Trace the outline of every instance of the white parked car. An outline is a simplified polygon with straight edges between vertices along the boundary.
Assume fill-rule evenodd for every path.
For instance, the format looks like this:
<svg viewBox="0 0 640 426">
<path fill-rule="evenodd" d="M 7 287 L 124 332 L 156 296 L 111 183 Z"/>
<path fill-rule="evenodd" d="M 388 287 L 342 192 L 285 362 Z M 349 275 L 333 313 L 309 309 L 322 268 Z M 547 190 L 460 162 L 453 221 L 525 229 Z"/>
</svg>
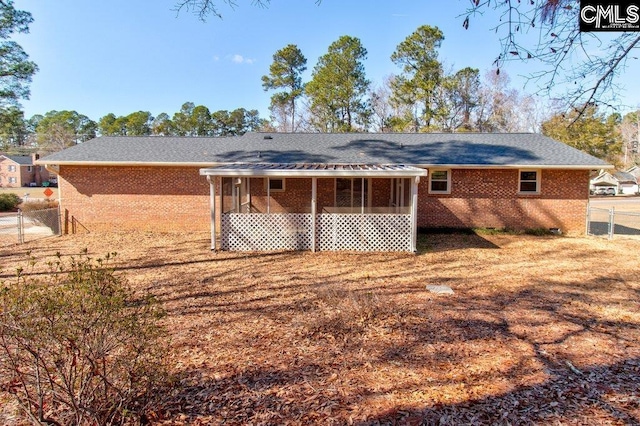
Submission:
<svg viewBox="0 0 640 426">
<path fill-rule="evenodd" d="M 616 191 L 614 187 L 597 187 L 594 192 L 595 195 L 609 195 L 614 196 L 616 195 Z"/>
</svg>

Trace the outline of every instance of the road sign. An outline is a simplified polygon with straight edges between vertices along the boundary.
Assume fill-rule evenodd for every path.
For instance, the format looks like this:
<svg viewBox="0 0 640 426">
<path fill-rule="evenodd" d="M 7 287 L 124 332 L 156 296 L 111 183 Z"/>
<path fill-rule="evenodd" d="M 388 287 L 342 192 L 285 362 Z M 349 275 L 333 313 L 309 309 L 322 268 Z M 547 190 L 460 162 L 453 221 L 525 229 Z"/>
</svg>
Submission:
<svg viewBox="0 0 640 426">
<path fill-rule="evenodd" d="M 44 194 L 47 198 L 51 197 L 54 193 L 50 188 L 46 188 L 43 192 Z"/>
</svg>

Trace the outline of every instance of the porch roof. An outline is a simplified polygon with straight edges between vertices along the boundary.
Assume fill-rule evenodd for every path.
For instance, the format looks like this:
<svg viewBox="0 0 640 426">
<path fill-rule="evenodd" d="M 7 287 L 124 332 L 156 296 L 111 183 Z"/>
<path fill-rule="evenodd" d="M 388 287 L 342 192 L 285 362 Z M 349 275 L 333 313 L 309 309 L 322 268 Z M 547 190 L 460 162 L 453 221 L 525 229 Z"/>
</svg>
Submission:
<svg viewBox="0 0 640 426">
<path fill-rule="evenodd" d="M 284 177 L 398 177 L 408 178 L 412 177 L 427 176 L 427 170 L 416 167 L 404 165 L 364 164 L 335 164 L 313 163 L 231 163 L 200 169 L 200 175 L 228 177 L 245 176 L 267 177 L 271 176 Z"/>
</svg>

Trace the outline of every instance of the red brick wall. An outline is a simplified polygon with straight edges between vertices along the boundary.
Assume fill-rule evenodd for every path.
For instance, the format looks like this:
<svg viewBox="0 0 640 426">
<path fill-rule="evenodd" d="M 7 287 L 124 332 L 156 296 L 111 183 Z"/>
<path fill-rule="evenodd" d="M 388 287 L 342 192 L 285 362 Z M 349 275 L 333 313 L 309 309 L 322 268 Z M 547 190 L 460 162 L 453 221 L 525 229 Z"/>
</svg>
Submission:
<svg viewBox="0 0 640 426">
<path fill-rule="evenodd" d="M 312 178 L 285 178 L 285 192 L 270 191 L 269 210 L 272 213 L 311 213 L 311 202 Z M 250 186 L 252 197 L 251 199 L 253 211 L 267 213 L 267 178 L 252 178 Z"/>
<path fill-rule="evenodd" d="M 32 183 L 36 183 L 39 187 L 44 181 L 49 181 L 49 173 L 44 166 L 36 165 L 30 165 L 20 164 L 12 160 L 5 157 L 0 157 L 0 187 L 21 187 L 28 186 Z M 9 178 L 15 178 L 15 183 L 9 183 Z M 13 166 L 15 170 L 13 171 L 9 171 L 9 166 Z"/>
<path fill-rule="evenodd" d="M 271 213 L 309 213 L 311 209 L 311 200 L 312 178 L 285 178 L 285 192 L 270 192 L 271 198 L 269 208 Z M 335 203 L 335 178 L 318 178 L 317 183 L 317 211 L 321 212 L 324 207 L 333 207 Z M 266 179 L 260 178 L 252 178 L 250 182 L 252 211 L 261 212 L 267 212 L 266 191 Z M 390 183 L 388 179 L 372 179 L 372 206 L 389 206 Z"/>
<path fill-rule="evenodd" d="M 19 164 L 10 159 L 4 157 L 0 157 L 0 187 L 20 187 L 23 185 L 22 168 Z M 8 169 L 13 166 L 14 170 L 12 172 Z M 15 182 L 10 182 L 11 178 L 15 179 Z M 26 167 L 24 169 L 26 172 Z"/>
<path fill-rule="evenodd" d="M 152 231 L 180 231 L 197 230 L 206 231 L 210 230 L 209 185 L 205 177 L 200 176 L 197 167 L 90 167 L 60 166 L 61 205 L 64 211 L 77 220 L 79 229 L 138 229 Z M 418 223 L 419 227 L 487 227 L 523 229 L 530 228 L 560 228 L 565 232 L 584 233 L 589 177 L 587 171 L 541 170 L 540 195 L 518 195 L 518 169 L 485 170 L 453 169 L 451 176 L 451 195 L 428 194 L 428 178 L 422 178 L 419 188 Z M 285 193 L 274 192 L 270 207 L 272 212 L 310 212 L 311 178 L 297 179 L 287 178 Z M 334 179 L 318 179 L 318 213 L 323 207 L 334 205 Z M 373 206 L 387 206 L 389 198 L 389 179 L 372 179 Z M 266 211 L 264 179 L 251 178 L 252 203 L 255 211 Z"/>
<path fill-rule="evenodd" d="M 519 171 L 515 169 L 484 170 L 476 169 L 453 169 L 451 175 L 451 194 L 444 195 L 428 194 L 428 178 L 422 178 L 419 186 L 418 227 L 488 227 L 522 229 L 539 228 L 561 228 L 563 232 L 576 233 L 584 233 L 588 197 L 589 177 L 588 171 L 553 170 L 541 170 L 540 193 L 535 195 L 518 195 L 518 185 Z"/>
<path fill-rule="evenodd" d="M 60 195 L 63 212 L 77 221 L 77 231 L 88 230 L 130 229 L 150 231 L 205 231 L 210 229 L 209 186 L 205 177 L 199 175 L 199 167 L 91 167 L 61 166 L 59 176 Z"/>
</svg>

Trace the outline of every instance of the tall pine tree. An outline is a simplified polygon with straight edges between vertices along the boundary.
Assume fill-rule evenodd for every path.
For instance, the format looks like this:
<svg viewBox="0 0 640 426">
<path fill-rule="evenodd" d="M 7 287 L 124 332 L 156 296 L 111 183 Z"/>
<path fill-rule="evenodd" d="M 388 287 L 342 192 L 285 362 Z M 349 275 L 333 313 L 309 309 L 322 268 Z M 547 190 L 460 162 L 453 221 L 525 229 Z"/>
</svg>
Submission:
<svg viewBox="0 0 640 426">
<path fill-rule="evenodd" d="M 363 61 L 366 59 L 367 51 L 362 45 L 360 39 L 350 36 L 342 36 L 330 45 L 326 54 L 320 57 L 312 73 L 312 79 L 306 86 L 306 93 L 310 100 L 311 120 L 318 130 L 328 132 L 350 132 L 358 130 L 358 124 L 365 129 L 368 118 L 368 111 L 365 99 L 370 83 L 366 78 Z"/>
<path fill-rule="evenodd" d="M 301 75 L 306 69 L 307 60 L 296 45 L 290 44 L 275 52 L 273 56 L 273 61 L 269 69 L 269 74 L 262 77 L 262 83 L 264 90 L 283 90 L 272 95 L 270 107 L 272 111 L 279 110 L 284 112 L 284 116 L 290 115 L 291 132 L 295 132 L 296 106 L 296 100 L 303 95 L 304 88 Z"/>
</svg>

